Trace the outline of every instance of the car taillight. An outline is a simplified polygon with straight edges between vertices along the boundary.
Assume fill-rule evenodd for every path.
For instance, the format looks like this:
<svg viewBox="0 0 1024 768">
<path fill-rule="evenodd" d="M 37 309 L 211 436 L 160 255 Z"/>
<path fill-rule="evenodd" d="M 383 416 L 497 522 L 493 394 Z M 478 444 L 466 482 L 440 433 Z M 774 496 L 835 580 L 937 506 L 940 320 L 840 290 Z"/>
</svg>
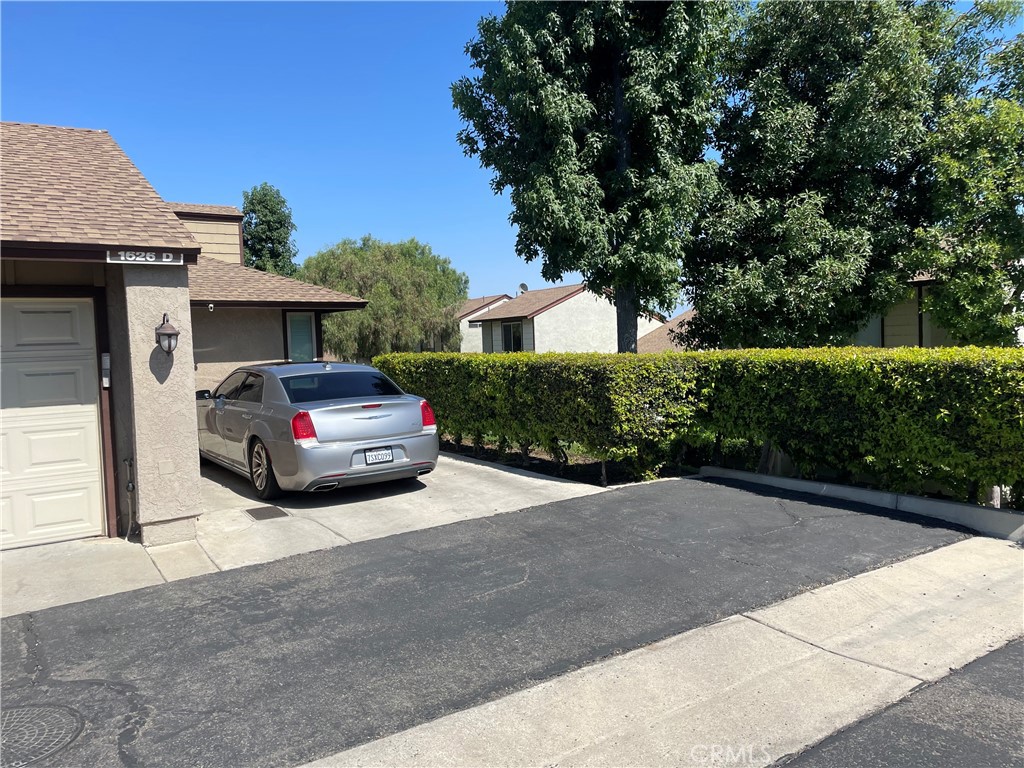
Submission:
<svg viewBox="0 0 1024 768">
<path fill-rule="evenodd" d="M 291 424 L 293 436 L 296 441 L 312 439 L 317 440 L 317 434 L 311 417 L 309 413 L 305 411 L 300 411 L 291 419 Z"/>
<path fill-rule="evenodd" d="M 430 405 L 426 400 L 422 400 L 421 403 L 422 423 L 424 427 L 436 425 L 436 420 L 434 412 Z"/>
</svg>

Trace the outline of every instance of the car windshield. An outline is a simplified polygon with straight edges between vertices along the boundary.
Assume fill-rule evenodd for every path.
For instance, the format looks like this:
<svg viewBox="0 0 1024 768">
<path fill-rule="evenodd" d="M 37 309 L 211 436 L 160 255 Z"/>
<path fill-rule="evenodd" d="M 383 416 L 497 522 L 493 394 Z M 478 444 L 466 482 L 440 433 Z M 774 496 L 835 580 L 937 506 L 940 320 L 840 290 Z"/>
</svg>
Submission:
<svg viewBox="0 0 1024 768">
<path fill-rule="evenodd" d="M 353 372 L 342 372 L 320 373 L 283 377 L 281 381 L 289 400 L 292 404 L 353 398 L 398 395 L 404 394 L 391 380 L 378 371 L 355 371 Z"/>
</svg>

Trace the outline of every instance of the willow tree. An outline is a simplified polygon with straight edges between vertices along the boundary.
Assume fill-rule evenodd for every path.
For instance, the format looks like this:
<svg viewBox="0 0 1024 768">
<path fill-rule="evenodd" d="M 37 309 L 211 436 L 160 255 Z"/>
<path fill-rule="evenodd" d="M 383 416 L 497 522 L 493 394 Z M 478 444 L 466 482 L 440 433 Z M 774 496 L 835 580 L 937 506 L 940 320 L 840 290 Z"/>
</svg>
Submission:
<svg viewBox="0 0 1024 768">
<path fill-rule="evenodd" d="M 516 253 L 528 262 L 541 258 L 543 278 L 554 282 L 569 272 L 580 272 L 591 292 L 611 295 L 616 306 L 618 351 L 636 351 L 638 313 L 671 308 L 678 302 L 680 267 L 691 223 L 714 174 L 714 166 L 703 158 L 714 113 L 716 58 L 731 28 L 732 4 L 709 2 L 633 3 L 619 2 L 509 2 L 503 17 L 488 16 L 479 21 L 477 38 L 465 48 L 479 74 L 461 79 L 452 85 L 453 103 L 467 126 L 457 136 L 465 152 L 493 171 L 492 187 L 496 194 L 509 189 L 513 211 L 509 219 L 517 228 Z"/>
</svg>

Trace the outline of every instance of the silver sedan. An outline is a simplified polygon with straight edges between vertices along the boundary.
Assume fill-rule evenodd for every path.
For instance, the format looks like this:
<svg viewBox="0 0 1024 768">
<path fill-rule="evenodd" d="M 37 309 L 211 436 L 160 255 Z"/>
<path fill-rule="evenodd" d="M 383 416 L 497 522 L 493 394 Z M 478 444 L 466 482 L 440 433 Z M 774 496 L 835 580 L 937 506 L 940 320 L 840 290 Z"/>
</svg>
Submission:
<svg viewBox="0 0 1024 768">
<path fill-rule="evenodd" d="M 270 499 L 285 491 L 325 491 L 344 486 L 415 477 L 429 473 L 437 466 L 438 440 L 434 413 L 426 400 L 405 393 L 381 372 L 369 366 L 338 363 L 269 363 L 238 368 L 214 390 L 199 390 L 196 395 L 200 455 L 249 478 L 259 498 Z"/>
</svg>

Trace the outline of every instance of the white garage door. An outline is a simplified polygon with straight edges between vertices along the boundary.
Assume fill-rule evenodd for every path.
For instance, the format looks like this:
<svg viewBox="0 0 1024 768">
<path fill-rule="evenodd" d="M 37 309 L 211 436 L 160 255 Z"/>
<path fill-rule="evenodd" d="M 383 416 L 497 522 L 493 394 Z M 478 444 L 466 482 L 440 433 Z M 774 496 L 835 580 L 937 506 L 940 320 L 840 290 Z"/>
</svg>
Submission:
<svg viewBox="0 0 1024 768">
<path fill-rule="evenodd" d="M 98 535 L 104 532 L 102 465 L 98 411 L 98 384 L 93 310 L 91 300 L 3 299 L 0 320 L 0 480 L 0 547 L 5 549 Z"/>
</svg>

